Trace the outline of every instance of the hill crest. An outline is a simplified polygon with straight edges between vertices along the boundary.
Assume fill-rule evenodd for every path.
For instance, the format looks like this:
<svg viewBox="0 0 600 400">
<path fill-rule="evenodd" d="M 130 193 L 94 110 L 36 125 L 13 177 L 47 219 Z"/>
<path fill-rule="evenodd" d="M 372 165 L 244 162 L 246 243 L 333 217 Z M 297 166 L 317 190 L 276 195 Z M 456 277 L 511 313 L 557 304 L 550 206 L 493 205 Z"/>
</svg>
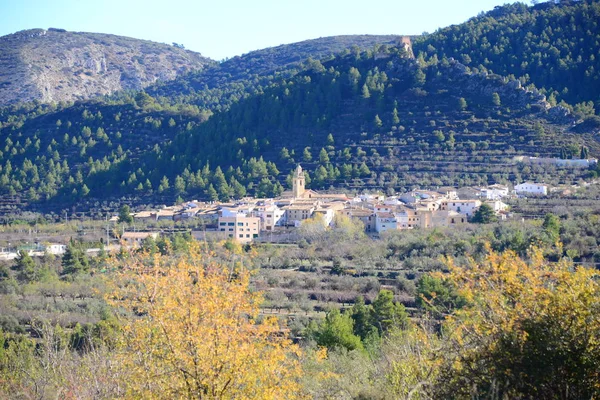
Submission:
<svg viewBox="0 0 600 400">
<path fill-rule="evenodd" d="M 113 93 L 120 90 L 142 89 L 155 82 L 171 80 L 182 74 L 195 70 L 200 70 L 216 62 L 197 53 L 175 46 L 143 40 L 108 34 L 80 32 L 69 32 L 62 29 L 50 28 L 46 29 L 31 29 L 0 37 L 0 104 L 4 105 L 27 101 L 37 100 L 43 102 L 80 100 Z"/>
</svg>

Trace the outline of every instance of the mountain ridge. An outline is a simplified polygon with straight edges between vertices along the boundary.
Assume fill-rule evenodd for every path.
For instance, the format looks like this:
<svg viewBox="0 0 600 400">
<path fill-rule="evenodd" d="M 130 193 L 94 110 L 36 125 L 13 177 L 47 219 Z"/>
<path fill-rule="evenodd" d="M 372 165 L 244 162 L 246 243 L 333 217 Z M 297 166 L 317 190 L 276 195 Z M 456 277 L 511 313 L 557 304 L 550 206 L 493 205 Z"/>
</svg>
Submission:
<svg viewBox="0 0 600 400">
<path fill-rule="evenodd" d="M 189 71 L 201 69 L 217 63 L 197 53 L 174 46 L 150 41 L 103 33 L 73 32 L 55 28 L 43 29 L 36 28 L 21 31 L 0 37 L 0 104 L 5 105 L 35 100 L 43 102 L 71 101 L 91 98 L 129 89 L 139 90 L 159 80 L 170 80 Z"/>
</svg>

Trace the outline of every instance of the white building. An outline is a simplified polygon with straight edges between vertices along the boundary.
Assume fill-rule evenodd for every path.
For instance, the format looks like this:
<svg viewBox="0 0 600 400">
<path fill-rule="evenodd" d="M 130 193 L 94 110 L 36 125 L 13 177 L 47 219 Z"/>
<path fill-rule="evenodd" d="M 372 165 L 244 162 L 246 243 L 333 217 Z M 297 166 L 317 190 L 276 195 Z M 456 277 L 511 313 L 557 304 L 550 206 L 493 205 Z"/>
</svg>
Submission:
<svg viewBox="0 0 600 400">
<path fill-rule="evenodd" d="M 548 185 L 544 184 L 540 184 L 531 182 L 525 182 L 518 185 L 515 185 L 514 190 L 517 195 L 547 195 L 548 191 Z"/>
<path fill-rule="evenodd" d="M 509 195 L 509 190 L 507 186 L 499 185 L 492 185 L 486 188 L 481 191 L 482 197 L 488 200 L 499 200 Z"/>
<path fill-rule="evenodd" d="M 45 246 L 45 252 L 49 254 L 56 255 L 63 255 L 66 251 L 66 245 L 62 244 L 49 244 Z"/>
<path fill-rule="evenodd" d="M 487 204 L 493 209 L 496 214 L 501 213 L 499 212 L 507 211 L 510 207 L 505 203 L 499 200 L 490 200 L 485 202 Z"/>
<path fill-rule="evenodd" d="M 474 213 L 481 205 L 481 200 L 446 200 L 442 201 L 440 210 L 445 211 L 454 211 L 467 216 L 471 217 Z"/>
<path fill-rule="evenodd" d="M 270 205 L 266 206 L 260 207 L 253 213 L 261 219 L 261 230 L 268 231 L 272 231 L 277 226 L 283 226 L 285 223 L 285 210 L 281 209 L 275 205 Z"/>
<path fill-rule="evenodd" d="M 389 230 L 398 230 L 397 220 L 396 216 L 391 213 L 380 213 L 376 215 L 376 230 L 379 234 Z"/>
</svg>

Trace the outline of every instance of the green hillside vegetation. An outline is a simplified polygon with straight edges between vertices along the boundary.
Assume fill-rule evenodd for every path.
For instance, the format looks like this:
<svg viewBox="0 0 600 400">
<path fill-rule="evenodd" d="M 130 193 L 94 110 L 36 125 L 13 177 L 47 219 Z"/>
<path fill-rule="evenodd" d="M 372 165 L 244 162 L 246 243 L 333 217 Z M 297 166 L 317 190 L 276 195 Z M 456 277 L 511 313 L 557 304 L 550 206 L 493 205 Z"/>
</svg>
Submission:
<svg viewBox="0 0 600 400">
<path fill-rule="evenodd" d="M 523 90 L 518 82 L 482 72 L 472 72 L 460 64 L 443 59 L 421 65 L 397 48 L 384 46 L 359 54 L 346 54 L 324 63 L 313 61 L 306 72 L 236 104 L 227 112 L 217 114 L 196 129 L 177 136 L 171 145 L 142 159 L 141 164 L 156 167 L 146 176 L 157 188 L 161 181 L 180 184 L 173 194 L 215 198 L 237 197 L 232 188 L 240 183 L 251 193 L 270 196 L 278 194 L 289 170 L 301 162 L 310 172 L 311 188 L 324 189 L 331 187 L 399 189 L 406 186 L 468 185 L 528 179 L 565 182 L 577 177 L 570 171 L 554 171 L 548 168 L 522 168 L 511 160 L 514 156 L 523 154 L 558 157 L 563 149 L 571 156 L 579 156 L 582 146 L 595 152 L 597 146 L 591 135 L 573 134 L 568 129 L 574 120 L 550 107 L 539 92 Z M 117 171 L 111 169 L 101 181 L 104 186 L 114 176 L 113 187 L 127 180 L 131 165 Z"/>
<path fill-rule="evenodd" d="M 0 114 L 4 122 L 2 126 L 3 140 L 0 157 L 3 161 L 0 174 L 2 198 L 5 206 L 20 200 L 31 202 L 46 201 L 62 193 L 77 201 L 88 194 L 84 181 L 91 174 L 108 169 L 114 164 L 126 159 L 134 159 L 154 146 L 163 144 L 173 138 L 177 132 L 187 130 L 207 119 L 209 115 L 193 107 L 183 106 L 176 109 L 160 106 L 142 92 L 137 96 L 119 104 L 89 101 L 84 103 L 51 105 L 28 104 L 21 107 L 4 108 Z M 63 193 L 68 187 L 71 193 Z"/>
<path fill-rule="evenodd" d="M 420 53 L 427 57 L 452 57 L 473 68 L 492 71 L 503 76 L 514 76 L 525 85 L 532 83 L 544 93 L 552 106 L 563 101 L 575 106 L 576 111 L 585 116 L 600 111 L 600 58 L 597 51 L 600 41 L 600 3 L 596 0 L 544 2 L 530 7 L 522 3 L 499 6 L 492 11 L 473 18 L 465 23 L 441 29 L 433 34 L 417 38 L 414 43 L 415 53 Z"/>
<path fill-rule="evenodd" d="M 583 147 L 596 154 L 597 145 L 591 135 L 571 133 L 568 129 L 574 121 L 559 108 L 551 108 L 540 93 L 522 89 L 519 82 L 484 72 L 472 71 L 457 62 L 444 59 L 421 62 L 410 57 L 397 47 L 379 46 L 364 52 L 348 52 L 324 63 L 314 60 L 307 63 L 305 72 L 273 84 L 262 93 L 234 103 L 230 110 L 215 114 L 192 105 L 163 103 L 141 91 L 133 97 L 123 94 L 120 100 L 68 105 L 54 112 L 48 107 L 38 106 L 26 114 L 17 109 L 17 118 L 5 110 L 7 136 L 2 156 L 7 160 L 1 172 L 0 190 L 41 205 L 124 196 L 170 202 L 184 196 L 225 200 L 249 194 L 271 196 L 280 194 L 286 185 L 287 172 L 300 162 L 310 171 L 311 187 L 321 189 L 338 186 L 352 189 L 381 188 L 391 191 L 412 186 L 468 185 L 528 179 L 542 179 L 549 182 L 569 182 L 580 177 L 570 171 L 531 167 L 522 168 L 512 161 L 515 155 L 579 156 Z"/>
<path fill-rule="evenodd" d="M 186 74 L 172 81 L 160 82 L 147 88 L 147 92 L 154 97 L 167 99 L 171 102 L 193 104 L 201 108 L 216 111 L 225 111 L 234 103 L 245 97 L 260 93 L 274 81 L 281 78 L 289 78 L 303 70 L 303 64 L 310 59 L 320 60 L 333 58 L 335 54 L 352 51 L 359 52 L 363 49 L 369 49 L 377 45 L 396 45 L 402 37 L 393 35 L 342 35 L 309 40 L 255 51 L 223 61 L 214 67 Z"/>
<path fill-rule="evenodd" d="M 569 399 L 586 398 L 597 392 L 598 344 L 595 340 L 599 327 L 597 270 L 579 265 L 593 265 L 600 260 L 597 243 L 600 221 L 597 214 L 547 215 L 544 221 L 521 221 L 395 232 L 378 239 L 350 235 L 351 227 L 337 227 L 317 237 L 307 235 L 298 245 L 255 244 L 243 247 L 235 242 L 203 242 L 201 251 L 188 234 L 162 235 L 158 240 L 145 240 L 139 250 L 109 256 L 102 250 L 98 257 L 89 257 L 84 250 L 93 243 L 70 242 L 64 257 L 29 257 L 22 254 L 17 260 L 0 262 L 0 393 L 37 393 L 38 398 L 54 398 L 59 390 L 71 389 L 83 398 L 113 398 L 129 384 L 123 379 L 121 351 L 125 351 L 130 362 L 145 352 L 129 340 L 157 337 L 131 334 L 127 327 L 131 321 L 144 321 L 146 308 L 124 308 L 129 301 L 144 302 L 166 293 L 182 295 L 182 280 L 174 286 L 166 273 L 184 261 L 182 272 L 202 289 L 206 280 L 196 281 L 198 273 L 209 273 L 216 265 L 227 266 L 227 282 L 236 282 L 245 269 L 254 270 L 249 281 L 250 293 L 262 293 L 258 321 L 276 316 L 287 329 L 278 332 L 281 339 L 296 338 L 302 350 L 293 359 L 302 363 L 301 390 L 318 399 L 337 392 L 342 397 L 400 398 L 413 389 L 429 398 L 471 398 L 469 390 L 486 393 L 496 390 L 511 392 L 510 398 L 520 398 L 518 393 L 557 393 L 569 386 Z M 180 329 L 171 344 L 192 340 L 199 347 L 197 329 L 190 329 L 188 307 L 207 303 L 176 298 L 171 303 L 156 302 L 174 312 L 185 312 L 180 318 L 170 318 L 164 329 Z M 168 282 L 167 286 L 151 285 L 153 296 L 115 295 L 117 289 L 141 290 L 133 268 L 141 268 Z M 203 328 L 225 323 L 200 314 Z M 150 343 L 147 352 L 175 349 Z M 240 330 L 229 339 L 238 340 L 247 330 Z M 221 293 L 217 286 L 211 286 L 210 294 Z M 484 328 L 488 335 L 470 334 Z M 103 382 L 96 387 L 90 374 Z M 155 328 L 155 315 L 147 328 Z M 507 380 L 495 379 L 499 374 L 511 378 Z M 530 251 L 533 243 L 542 251 Z M 153 329 L 155 336 L 166 331 Z M 481 368 L 460 368 L 475 364 Z M 202 357 L 214 354 L 204 350 Z M 138 371 L 132 364 L 129 373 Z"/>
<path fill-rule="evenodd" d="M 157 83 L 140 92 L 124 91 L 92 101 L 41 104 L 33 102 L 0 109 L 0 128 L 4 142 L 0 144 L 0 208 L 5 211 L 27 208 L 58 211 L 69 206 L 100 210 L 108 201 L 123 200 L 133 204 L 164 204 L 188 197 L 228 200 L 246 195 L 269 196 L 279 195 L 289 184 L 288 173 L 300 162 L 307 170 L 309 186 L 315 189 L 341 188 L 345 190 L 382 189 L 388 193 L 417 187 L 518 182 L 528 179 L 567 184 L 597 172 L 524 165 L 514 162 L 514 156 L 527 155 L 567 158 L 599 154 L 594 134 L 600 124 L 587 97 L 563 97 L 564 89 L 549 89 L 548 81 L 535 77 L 553 69 L 537 68 L 526 76 L 503 67 L 511 46 L 497 47 L 518 39 L 531 26 L 528 42 L 537 43 L 536 28 L 545 26 L 543 42 L 570 49 L 560 60 L 579 59 L 593 61 L 598 45 L 576 28 L 568 44 L 562 27 L 567 16 L 593 28 L 597 2 L 583 1 L 567 5 L 505 6 L 462 24 L 416 40 L 414 50 L 420 55 L 415 59 L 394 45 L 400 36 L 355 36 L 324 38 L 252 52 L 169 82 Z M 498 43 L 494 58 L 468 34 Z M 464 47 L 460 56 L 449 51 L 457 46 L 446 45 L 449 38 L 475 44 L 473 48 Z M 572 63 L 573 68 L 560 75 L 566 88 L 578 87 L 568 75 L 577 73 Z M 593 93 L 594 82 L 584 85 Z M 529 51 L 521 56 L 525 59 L 536 52 Z M 508 24 L 523 24 L 523 30 Z M 442 39 L 448 31 L 458 32 Z"/>
<path fill-rule="evenodd" d="M 311 57 L 324 57 L 350 46 L 369 46 L 380 41 L 396 42 L 396 36 L 369 36 L 365 35 L 324 38 L 255 52 L 223 62 L 219 67 L 210 68 L 211 74 L 188 74 L 167 88 L 163 83 L 147 89 L 154 97 L 145 92 L 125 91 L 107 97 L 81 102 L 63 102 L 46 104 L 35 102 L 16 105 L 0 109 L 0 129 L 4 135 L 4 147 L 0 155 L 2 162 L 2 210 L 9 210 L 22 207 L 24 202 L 45 202 L 59 195 L 58 202 L 68 199 L 69 203 L 85 200 L 88 194 L 83 178 L 98 171 L 106 170 L 117 161 L 136 159 L 142 153 L 157 145 L 162 146 L 167 143 L 179 132 L 188 131 L 211 116 L 214 111 L 226 108 L 240 98 L 263 90 L 262 85 L 273 85 L 274 71 L 291 76 L 303 69 L 301 61 Z M 188 96 L 177 95 L 186 91 L 180 85 L 191 88 L 197 80 L 202 80 L 202 87 Z M 138 181 L 140 185 L 150 188 L 150 181 Z M 213 89 L 204 89 L 208 83 Z M 157 94 L 158 89 L 166 96 Z M 57 169 L 58 161 L 62 166 Z"/>
</svg>

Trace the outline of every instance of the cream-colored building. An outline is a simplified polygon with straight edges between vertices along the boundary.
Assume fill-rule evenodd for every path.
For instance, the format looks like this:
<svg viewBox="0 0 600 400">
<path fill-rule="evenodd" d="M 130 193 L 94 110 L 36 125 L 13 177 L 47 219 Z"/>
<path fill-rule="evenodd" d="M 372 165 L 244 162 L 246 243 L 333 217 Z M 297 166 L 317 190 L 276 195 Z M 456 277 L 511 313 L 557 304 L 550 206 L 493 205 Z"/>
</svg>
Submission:
<svg viewBox="0 0 600 400">
<path fill-rule="evenodd" d="M 426 226 L 422 226 L 421 217 L 420 213 L 413 209 L 407 208 L 395 214 L 396 216 L 398 225 L 398 229 L 413 229 L 419 227 L 428 227 Z"/>
<path fill-rule="evenodd" d="M 366 232 L 374 232 L 376 229 L 376 217 L 375 213 L 371 210 L 365 209 L 346 209 L 341 212 L 349 218 L 358 219 L 364 224 Z"/>
<path fill-rule="evenodd" d="M 284 207 L 286 224 L 289 225 L 299 225 L 300 222 L 310 218 L 315 210 L 315 206 L 311 204 L 292 204 L 292 205 Z"/>
<path fill-rule="evenodd" d="M 139 247 L 146 238 L 151 237 L 156 240 L 160 234 L 157 232 L 124 232 L 121 237 L 121 241 L 124 246 L 129 247 L 136 248 L 134 247 Z"/>
<path fill-rule="evenodd" d="M 260 224 L 260 217 L 251 217 L 239 215 L 235 215 L 233 216 L 221 216 L 218 220 L 218 231 L 222 233 L 224 232 L 227 236 L 236 240 L 242 243 L 248 243 L 259 236 Z"/>
<path fill-rule="evenodd" d="M 334 217 L 335 215 L 335 211 L 331 208 L 321 207 L 317 207 L 319 208 L 316 208 L 313 214 L 317 214 L 321 215 L 326 226 L 330 226 L 333 222 Z"/>
<path fill-rule="evenodd" d="M 474 213 L 481 205 L 481 200 L 445 200 L 441 202 L 441 211 L 454 211 L 465 215 L 471 217 Z"/>
<path fill-rule="evenodd" d="M 501 212 L 509 210 L 509 206 L 505 203 L 499 200 L 495 200 L 493 201 L 486 201 L 485 203 L 489 205 L 494 211 L 497 214 Z"/>
</svg>

